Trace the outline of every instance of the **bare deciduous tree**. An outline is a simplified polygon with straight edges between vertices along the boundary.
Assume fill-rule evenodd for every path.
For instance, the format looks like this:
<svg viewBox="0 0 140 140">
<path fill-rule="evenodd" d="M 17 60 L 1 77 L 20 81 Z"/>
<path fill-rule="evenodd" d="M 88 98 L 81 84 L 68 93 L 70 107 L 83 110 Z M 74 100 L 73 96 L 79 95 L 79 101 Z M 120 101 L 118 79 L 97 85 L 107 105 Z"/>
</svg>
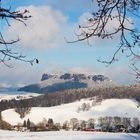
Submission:
<svg viewBox="0 0 140 140">
<path fill-rule="evenodd" d="M 18 42 L 19 41 L 21 40 L 19 39 L 7 41 L 4 37 L 2 33 L 2 31 L 0 31 L 0 63 L 2 63 L 7 66 L 10 67 L 12 67 L 12 65 L 10 65 L 9 61 L 14 60 L 18 60 L 26 62 L 31 64 L 32 66 L 34 62 L 39 63 L 38 59 L 34 58 L 36 59 L 28 60 L 27 61 L 26 56 L 19 52 L 17 52 L 13 49 L 12 45 Z M 27 14 L 30 12 L 26 9 L 23 11 L 12 11 L 11 6 L 9 9 L 2 7 L 2 5 L 1 0 L 0 1 L 0 18 L 1 22 L 4 21 L 6 21 L 7 24 L 10 28 L 10 24 L 9 20 L 15 20 L 21 22 L 26 26 L 26 25 L 25 21 L 30 18 L 31 18 L 31 16 Z"/>
<path fill-rule="evenodd" d="M 140 16 L 139 11 L 140 13 L 140 0 L 92 0 L 93 6 L 97 11 L 92 13 L 90 18 L 87 18 L 87 20 L 86 24 L 78 26 L 78 31 L 76 34 L 77 38 L 75 41 L 71 41 L 71 43 L 87 40 L 89 43 L 89 39 L 93 37 L 97 37 L 103 39 L 112 39 L 119 36 L 119 42 L 115 52 L 114 53 L 111 59 L 107 60 L 103 60 L 99 58 L 98 61 L 107 64 L 111 64 L 115 61 L 118 61 L 117 54 L 121 53 L 130 59 L 131 67 L 135 73 L 136 77 L 140 79 L 140 67 L 139 69 L 140 57 L 139 51 L 140 45 L 140 30 L 138 29 L 137 22 L 139 20 Z M 113 22 L 114 20 L 116 25 L 117 24 L 114 28 L 110 27 L 110 23 Z"/>
<path fill-rule="evenodd" d="M 77 118 L 72 118 L 70 121 L 71 127 L 72 125 L 72 130 L 74 130 L 78 128 L 79 123 Z"/>
</svg>

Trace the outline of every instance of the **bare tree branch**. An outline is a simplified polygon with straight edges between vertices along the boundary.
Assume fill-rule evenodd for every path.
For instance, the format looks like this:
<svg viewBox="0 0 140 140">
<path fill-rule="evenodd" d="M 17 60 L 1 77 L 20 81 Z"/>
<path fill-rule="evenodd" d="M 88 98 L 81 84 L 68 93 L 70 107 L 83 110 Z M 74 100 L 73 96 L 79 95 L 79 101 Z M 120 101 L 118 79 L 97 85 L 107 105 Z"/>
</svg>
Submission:
<svg viewBox="0 0 140 140">
<path fill-rule="evenodd" d="M 32 66 L 34 62 L 37 63 L 39 63 L 38 59 L 35 58 L 31 60 L 27 60 L 25 55 L 22 55 L 22 53 L 17 52 L 13 50 L 12 45 L 16 43 L 21 40 L 19 38 L 15 40 L 7 41 L 6 40 L 3 36 L 2 32 L 0 30 L 0 55 L 1 55 L 0 59 L 0 63 L 2 63 L 6 66 L 12 68 L 10 67 L 14 67 L 7 62 L 14 60 L 17 60 L 29 63 L 30 63 Z M 11 20 L 15 20 L 21 22 L 26 26 L 26 25 L 25 21 L 29 19 L 30 17 L 31 19 L 31 15 L 27 15 L 29 14 L 29 12 L 26 8 L 24 11 L 13 11 L 12 12 L 11 7 L 8 9 L 2 7 L 1 2 L 0 4 L 0 20 L 5 20 L 8 26 L 11 26 L 9 22 L 10 18 Z"/>
<path fill-rule="evenodd" d="M 78 29 L 79 33 L 76 33 L 77 39 L 73 41 L 66 41 L 69 43 L 73 43 L 82 41 L 87 40 L 92 37 L 92 38 L 97 37 L 103 39 L 112 39 L 116 36 L 120 35 L 120 40 L 118 46 L 117 44 L 118 47 L 110 60 L 104 60 L 98 59 L 98 61 L 104 63 L 108 64 L 112 64 L 113 62 L 118 61 L 117 54 L 121 52 L 123 56 L 124 55 L 132 61 L 132 57 L 136 58 L 135 59 L 135 66 L 133 61 L 132 65 L 133 69 L 133 70 L 137 71 L 136 76 L 137 77 L 139 77 L 140 73 L 139 69 L 136 64 L 140 62 L 140 55 L 138 51 L 139 51 L 140 45 L 140 29 L 139 31 L 137 26 L 136 28 L 136 20 L 140 18 L 140 0 L 92 0 L 92 1 L 97 3 L 98 8 L 97 12 L 92 13 L 90 18 L 87 19 L 87 21 L 86 25 L 78 25 Z M 108 25 L 113 21 L 117 22 L 118 26 L 117 25 L 114 29 L 110 30 L 111 27 Z"/>
</svg>

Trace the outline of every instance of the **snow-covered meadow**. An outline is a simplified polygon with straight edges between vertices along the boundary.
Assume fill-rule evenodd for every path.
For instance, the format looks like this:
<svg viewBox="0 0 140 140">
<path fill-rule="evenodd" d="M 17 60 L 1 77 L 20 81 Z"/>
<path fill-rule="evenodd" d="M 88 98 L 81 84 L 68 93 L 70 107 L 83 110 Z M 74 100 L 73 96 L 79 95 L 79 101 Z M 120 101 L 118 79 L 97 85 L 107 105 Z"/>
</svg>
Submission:
<svg viewBox="0 0 140 140">
<path fill-rule="evenodd" d="M 37 93 L 28 93 L 22 92 L 24 93 L 20 92 L 22 93 L 18 92 L 16 93 L 18 94 L 12 94 L 12 92 L 9 93 L 11 93 L 10 95 L 7 91 L 7 93 L 3 92 L 0 92 L 0 101 L 5 100 L 12 100 L 13 99 L 18 100 L 27 99 L 39 96 L 41 95 Z"/>
<path fill-rule="evenodd" d="M 14 111 L 16 110 L 12 109 L 9 109 L 2 112 L 2 115 L 3 119 L 13 125 L 15 125 L 18 123 L 23 123 L 23 121 L 28 119 L 29 118 L 32 122 L 37 123 L 38 123 L 44 119 L 42 118 L 47 118 L 45 119 L 51 118 L 53 119 L 55 123 L 62 123 L 67 120 L 69 120 L 72 118 L 76 118 L 80 120 L 87 120 L 90 118 L 96 118 L 94 119 L 101 117 L 109 116 L 132 117 L 130 118 L 136 117 L 140 118 L 140 108 L 138 108 L 139 103 L 134 100 L 126 99 L 111 99 L 103 100 L 101 103 L 91 107 L 89 110 L 85 111 L 78 111 L 78 107 L 79 107 L 84 103 L 88 103 L 91 105 L 93 101 L 88 99 L 83 99 L 83 100 L 67 104 L 63 104 L 58 106 L 50 107 L 33 107 L 30 112 L 30 113 L 26 115 L 23 119 L 21 119 L 19 114 Z"/>
<path fill-rule="evenodd" d="M 117 133 L 112 133 L 94 132 L 90 132 L 66 131 L 48 132 L 14 132 L 4 131 L 0 131 L 0 140 L 136 140 L 136 139 L 138 140 L 138 138 L 137 134 Z"/>
<path fill-rule="evenodd" d="M 63 104 L 58 106 L 50 107 L 33 107 L 30 112 L 30 113 L 26 115 L 23 119 L 21 119 L 19 114 L 14 111 L 16 110 L 12 109 L 9 109 L 2 112 L 2 118 L 6 121 L 13 125 L 17 124 L 18 123 L 23 123 L 23 121 L 28 119 L 28 118 L 35 123 L 41 122 L 43 118 L 53 118 L 54 122 L 58 122 L 62 123 L 66 120 L 70 120 L 72 118 L 76 118 L 80 120 L 87 120 L 90 118 L 97 118 L 101 116 L 110 116 L 131 117 L 140 117 L 140 112 L 139 103 L 135 101 L 137 100 L 123 99 L 110 99 L 104 100 L 98 104 L 98 103 L 93 106 L 91 106 L 89 110 L 85 111 L 78 111 L 78 109 L 83 103 L 87 103 L 91 105 L 93 102 L 93 100 L 87 99 L 82 99 L 82 100 L 67 104 Z M 35 132 L 24 132 L 6 131 L 0 130 L 0 140 L 137 140 L 135 139 L 140 140 L 140 139 L 137 134 L 119 133 L 114 133 L 96 132 L 74 131 L 57 131 Z"/>
</svg>

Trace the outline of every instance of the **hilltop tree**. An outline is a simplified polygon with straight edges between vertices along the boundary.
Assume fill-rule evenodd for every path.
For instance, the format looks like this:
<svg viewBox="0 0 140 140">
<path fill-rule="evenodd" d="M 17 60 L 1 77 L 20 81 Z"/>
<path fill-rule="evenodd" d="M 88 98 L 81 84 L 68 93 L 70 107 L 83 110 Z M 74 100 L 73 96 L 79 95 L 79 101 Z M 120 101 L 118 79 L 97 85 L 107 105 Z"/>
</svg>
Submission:
<svg viewBox="0 0 140 140">
<path fill-rule="evenodd" d="M 78 31 L 75 33 L 77 37 L 77 39 L 73 41 L 67 41 L 70 43 L 78 42 L 86 40 L 90 45 L 90 39 L 93 38 L 97 37 L 101 39 L 108 39 L 112 40 L 114 38 L 119 38 L 119 41 L 115 51 L 111 59 L 107 60 L 103 60 L 99 58 L 98 61 L 109 65 L 113 63 L 114 62 L 119 60 L 117 56 L 119 54 L 121 54 L 129 58 L 131 64 L 130 66 L 133 70 L 135 72 L 136 78 L 140 78 L 140 66 L 139 68 L 140 60 L 140 51 L 139 53 L 140 45 L 140 31 L 137 25 L 137 21 L 139 20 L 140 16 L 140 1 L 138 0 L 92 0 L 93 7 L 94 7 L 93 12 L 92 12 L 90 17 L 88 18 L 86 23 L 78 25 Z M 109 26 L 112 24 L 114 27 Z M 94 9 L 97 9 L 96 12 Z"/>
<path fill-rule="evenodd" d="M 0 32 L 0 63 L 2 63 L 7 66 L 10 67 L 12 67 L 9 62 L 13 60 L 17 60 L 29 63 L 30 63 L 32 66 L 34 62 L 39 63 L 38 59 L 34 58 L 36 59 L 31 60 L 27 60 L 25 55 L 22 54 L 22 52 L 17 52 L 17 51 L 13 49 L 12 45 L 18 42 L 19 41 L 21 40 L 18 38 L 15 40 L 11 40 L 7 41 L 7 40 L 4 36 L 1 30 Z M 22 11 L 15 11 L 10 8 L 12 7 L 6 8 L 2 7 L 2 3 L 1 0 L 0 1 L 0 20 L 2 24 L 6 24 L 4 23 L 6 22 L 10 29 L 11 26 L 9 21 L 14 20 L 18 22 L 20 22 L 24 24 L 26 27 L 26 25 L 25 21 L 29 19 L 30 17 L 31 19 L 31 15 L 29 15 L 29 11 L 26 9 Z"/>
</svg>

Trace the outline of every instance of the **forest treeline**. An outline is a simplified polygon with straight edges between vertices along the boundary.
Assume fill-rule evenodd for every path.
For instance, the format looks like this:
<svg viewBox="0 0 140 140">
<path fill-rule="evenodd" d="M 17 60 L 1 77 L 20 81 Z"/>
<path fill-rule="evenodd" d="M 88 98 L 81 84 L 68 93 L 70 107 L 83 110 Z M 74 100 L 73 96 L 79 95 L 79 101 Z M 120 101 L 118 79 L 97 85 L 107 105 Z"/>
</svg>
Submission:
<svg viewBox="0 0 140 140">
<path fill-rule="evenodd" d="M 40 96 L 28 99 L 16 100 L 17 99 L 7 100 L 2 100 L 0 103 L 0 109 L 1 111 L 12 108 L 18 108 L 37 107 L 47 107 L 54 106 L 66 103 L 70 103 L 84 98 L 91 98 L 96 96 L 99 100 L 116 98 L 123 99 L 134 99 L 140 102 L 140 85 L 133 85 L 129 86 L 116 86 L 100 88 L 89 89 L 89 88 L 84 89 L 68 90 L 53 93 L 41 94 Z"/>
</svg>

